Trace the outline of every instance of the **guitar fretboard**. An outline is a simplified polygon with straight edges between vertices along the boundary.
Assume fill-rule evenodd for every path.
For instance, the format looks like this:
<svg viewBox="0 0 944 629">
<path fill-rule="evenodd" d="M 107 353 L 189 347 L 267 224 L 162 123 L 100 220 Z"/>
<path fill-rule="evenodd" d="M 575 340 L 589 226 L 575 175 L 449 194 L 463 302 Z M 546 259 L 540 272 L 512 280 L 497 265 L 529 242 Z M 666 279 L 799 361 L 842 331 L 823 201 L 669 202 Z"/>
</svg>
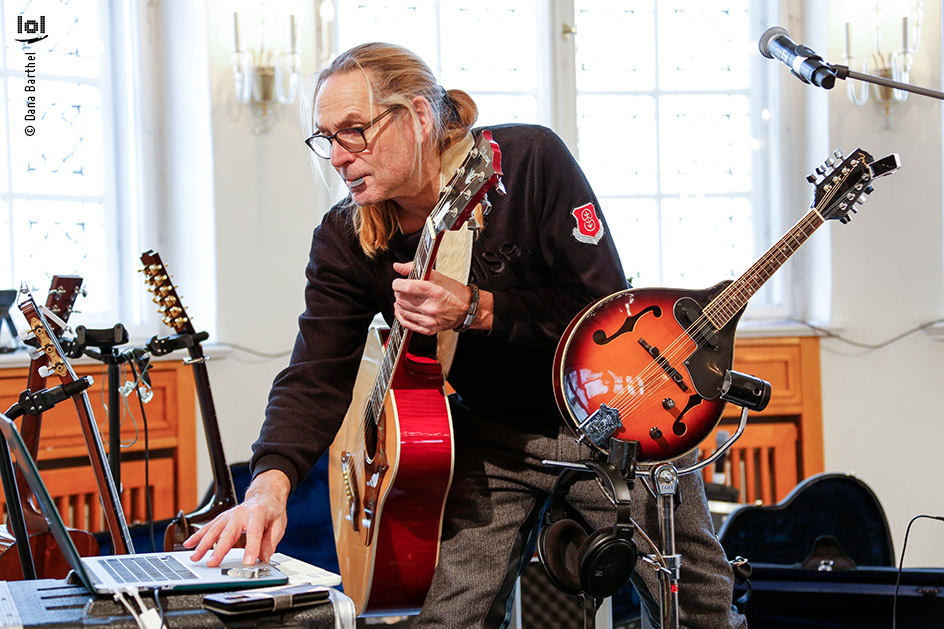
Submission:
<svg viewBox="0 0 944 629">
<path fill-rule="evenodd" d="M 799 221 L 772 247 L 741 276 L 733 282 L 705 307 L 704 314 L 716 329 L 722 328 L 746 305 L 749 300 L 774 274 L 809 238 L 825 221 L 814 208 Z"/>
<path fill-rule="evenodd" d="M 379 370 L 370 398 L 371 415 L 376 421 L 380 416 L 383 403 L 391 384 L 393 375 L 402 355 L 403 349 L 408 345 L 412 332 L 404 328 L 398 319 L 394 319 L 384 351 Z M 410 274 L 409 279 L 422 279 L 428 276 L 433 259 L 441 241 L 442 232 L 437 232 L 431 221 L 427 219 L 421 238 Z"/>
</svg>

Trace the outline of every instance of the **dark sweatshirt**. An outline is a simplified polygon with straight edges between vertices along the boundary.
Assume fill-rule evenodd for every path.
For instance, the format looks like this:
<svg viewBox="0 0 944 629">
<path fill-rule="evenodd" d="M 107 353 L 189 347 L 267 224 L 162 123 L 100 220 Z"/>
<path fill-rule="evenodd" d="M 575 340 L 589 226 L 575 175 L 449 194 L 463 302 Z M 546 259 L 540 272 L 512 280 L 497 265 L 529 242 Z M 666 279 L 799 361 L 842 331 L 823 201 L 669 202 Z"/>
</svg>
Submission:
<svg viewBox="0 0 944 629">
<path fill-rule="evenodd" d="M 521 426 L 522 430 L 555 434 L 562 419 L 553 400 L 552 365 L 556 345 L 570 320 L 590 302 L 628 287 L 615 247 L 590 186 L 562 141 L 548 128 L 526 125 L 506 125 L 489 128 L 500 147 L 505 197 L 492 190 L 487 194 L 493 206 L 473 247 L 469 282 L 494 295 L 494 320 L 491 332 L 469 330 L 460 335 L 449 381 L 467 407 Z M 389 249 L 371 260 L 362 252 L 352 225 L 349 198 L 333 207 L 315 230 L 306 274 L 305 311 L 299 318 L 299 330 L 290 364 L 274 380 L 260 436 L 253 446 L 252 469 L 254 475 L 273 468 L 285 471 L 294 488 L 331 444 L 348 408 L 369 325 L 378 311 L 389 324 L 393 319 L 393 262 L 412 262 L 421 233 L 393 237 Z"/>
</svg>

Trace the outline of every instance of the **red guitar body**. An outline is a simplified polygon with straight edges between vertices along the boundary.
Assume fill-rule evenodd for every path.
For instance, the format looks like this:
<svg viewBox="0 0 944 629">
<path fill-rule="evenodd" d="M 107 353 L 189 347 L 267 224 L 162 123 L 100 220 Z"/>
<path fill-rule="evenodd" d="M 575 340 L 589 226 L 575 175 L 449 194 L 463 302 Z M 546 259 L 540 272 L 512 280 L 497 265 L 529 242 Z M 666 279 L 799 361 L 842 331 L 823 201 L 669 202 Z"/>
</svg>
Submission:
<svg viewBox="0 0 944 629">
<path fill-rule="evenodd" d="M 441 366 L 437 362 L 407 354 L 396 369 L 378 421 L 373 422 L 363 396 L 373 383 L 383 350 L 379 331 L 371 330 L 354 390 L 354 400 L 330 451 L 329 485 L 336 543 L 345 594 L 352 598 L 359 615 L 418 612 L 428 591 L 438 559 L 444 504 L 452 481 L 453 447 L 451 415 L 445 395 Z"/>
<path fill-rule="evenodd" d="M 613 294 L 590 305 L 572 321 L 559 343 L 554 363 L 554 386 L 559 407 L 578 435 L 587 433 L 586 420 L 603 405 L 618 412 L 620 425 L 611 436 L 624 441 L 639 441 L 639 462 L 665 461 L 684 455 L 699 445 L 718 423 L 725 403 L 719 398 L 724 375 L 732 365 L 734 332 L 742 311 L 738 311 L 719 331 L 708 325 L 692 325 L 699 319 L 704 308 L 730 282 L 724 282 L 708 289 L 696 291 L 664 288 L 629 290 Z M 608 439 L 591 445 L 604 452 L 608 451 L 609 443 Z"/>
</svg>

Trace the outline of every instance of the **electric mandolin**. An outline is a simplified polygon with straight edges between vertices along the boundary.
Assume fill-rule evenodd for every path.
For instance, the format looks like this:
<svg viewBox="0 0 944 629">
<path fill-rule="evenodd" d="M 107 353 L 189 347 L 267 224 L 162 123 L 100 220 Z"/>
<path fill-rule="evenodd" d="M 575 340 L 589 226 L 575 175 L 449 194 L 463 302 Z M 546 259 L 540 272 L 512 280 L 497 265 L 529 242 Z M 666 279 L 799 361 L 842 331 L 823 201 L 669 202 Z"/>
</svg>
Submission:
<svg viewBox="0 0 944 629">
<path fill-rule="evenodd" d="M 608 453 L 611 439 L 639 442 L 639 462 L 658 462 L 677 458 L 695 449 L 719 423 L 725 403 L 721 398 L 723 379 L 732 365 L 735 330 L 748 300 L 821 225 L 832 218 L 845 224 L 872 188 L 873 179 L 894 172 L 900 167 L 897 153 L 877 161 L 860 148 L 839 163 L 842 154 L 837 151 L 808 181 L 816 184 L 811 210 L 738 279 L 725 281 L 704 290 L 657 288 L 631 289 L 613 294 L 588 305 L 567 327 L 558 345 L 554 361 L 553 382 L 557 404 L 580 440 L 602 453 Z"/>
</svg>

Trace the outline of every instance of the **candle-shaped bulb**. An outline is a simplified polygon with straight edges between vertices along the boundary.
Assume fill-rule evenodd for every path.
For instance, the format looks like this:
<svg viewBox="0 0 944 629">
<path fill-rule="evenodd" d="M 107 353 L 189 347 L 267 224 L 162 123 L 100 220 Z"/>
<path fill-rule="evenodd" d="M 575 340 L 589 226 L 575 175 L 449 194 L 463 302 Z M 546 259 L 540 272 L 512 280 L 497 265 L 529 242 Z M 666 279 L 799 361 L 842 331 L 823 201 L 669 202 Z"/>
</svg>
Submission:
<svg viewBox="0 0 944 629">
<path fill-rule="evenodd" d="M 845 22 L 845 55 L 846 59 L 852 59 L 851 50 L 851 26 L 850 22 Z"/>
<path fill-rule="evenodd" d="M 240 44 L 239 34 L 238 13 L 233 12 L 233 30 L 234 48 L 234 52 L 238 53 L 241 51 Z"/>
</svg>

